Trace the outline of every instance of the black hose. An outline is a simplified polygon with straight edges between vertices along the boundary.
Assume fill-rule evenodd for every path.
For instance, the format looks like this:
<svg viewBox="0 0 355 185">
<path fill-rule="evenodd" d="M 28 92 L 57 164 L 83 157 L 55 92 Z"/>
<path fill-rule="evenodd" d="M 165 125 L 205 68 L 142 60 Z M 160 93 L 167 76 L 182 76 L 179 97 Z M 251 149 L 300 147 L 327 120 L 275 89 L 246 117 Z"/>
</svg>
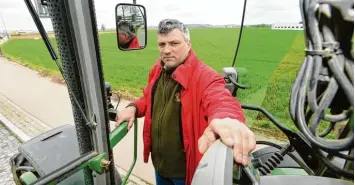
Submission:
<svg viewBox="0 0 355 185">
<path fill-rule="evenodd" d="M 267 141 L 256 141 L 256 144 L 268 145 L 278 149 L 280 150 L 284 147 L 278 144 Z"/>
<path fill-rule="evenodd" d="M 310 29 L 311 41 L 315 49 L 316 50 L 309 50 L 308 48 L 307 58 L 302 66 L 297 78 L 296 79 L 294 87 L 291 93 L 291 113 L 296 120 L 298 126 L 308 139 L 324 150 L 331 152 L 331 151 L 348 149 L 353 142 L 351 138 L 341 141 L 336 141 L 330 142 L 323 139 L 314 137 L 317 128 L 323 116 L 325 110 L 331 103 L 338 89 L 337 83 L 339 80 L 334 77 L 330 77 L 328 88 L 326 90 L 318 107 L 317 105 L 315 92 L 316 90 L 317 75 L 319 75 L 320 68 L 322 56 L 320 51 L 322 51 L 320 33 L 316 26 L 317 24 L 315 14 L 311 14 L 307 17 L 310 24 L 304 27 Z M 307 103 L 314 112 L 314 118 L 309 132 L 308 125 L 304 119 L 304 105 Z M 314 11 L 316 6 L 316 1 L 311 1 L 307 9 Z M 346 94 L 353 94 L 353 90 L 345 89 Z M 340 81 L 346 81 L 347 79 L 341 77 Z M 332 73 L 339 73 L 339 71 L 332 71 Z M 312 56 L 313 54 L 316 60 L 313 60 Z M 306 97 L 308 98 L 308 102 L 306 102 Z M 331 147 L 328 147 L 329 143 Z"/>
<path fill-rule="evenodd" d="M 260 112 L 264 114 L 270 121 L 274 123 L 275 127 L 276 126 L 284 133 L 289 137 L 295 134 L 292 130 L 286 127 L 282 124 L 265 109 L 261 107 L 252 105 L 244 104 L 241 105 L 242 109 L 253 110 L 255 110 Z"/>
<path fill-rule="evenodd" d="M 234 78 L 230 75 L 229 74 L 227 78 L 233 83 L 231 84 L 233 84 L 238 88 L 242 89 L 246 89 L 246 87 L 244 85 L 240 84 L 234 80 Z"/>
<path fill-rule="evenodd" d="M 343 46 L 348 44 L 351 40 L 346 38 L 350 37 L 354 33 L 348 22 L 344 21 L 338 10 L 330 5 L 319 5 L 317 1 L 313 0 L 300 0 L 301 12 L 305 31 L 306 55 L 302 65 L 298 73 L 291 91 L 290 102 L 290 113 L 293 120 L 302 133 L 312 144 L 315 149 L 318 153 L 322 150 L 333 156 L 349 160 L 353 160 L 353 155 L 346 155 L 339 152 L 353 148 L 354 141 L 354 133 L 352 132 L 344 138 L 330 141 L 322 138 L 330 133 L 336 123 L 350 119 L 353 113 L 354 92 L 353 77 L 353 58 L 348 57 L 350 50 Z M 325 165 L 335 172 L 348 177 L 351 173 L 338 168 L 331 164 L 327 158 L 320 154 L 319 158 Z M 328 120 L 330 124 L 324 132 L 318 135 L 317 131 L 320 123 Z M 327 110 L 331 110 L 331 114 L 327 114 Z"/>
<path fill-rule="evenodd" d="M 321 153 L 321 150 L 317 149 L 316 148 L 315 152 L 318 157 L 318 158 L 322 163 L 323 164 L 334 172 L 336 175 L 343 176 L 349 179 L 353 179 L 354 175 L 353 172 L 351 172 L 341 169 L 337 166 L 331 163 L 329 159 Z"/>
</svg>

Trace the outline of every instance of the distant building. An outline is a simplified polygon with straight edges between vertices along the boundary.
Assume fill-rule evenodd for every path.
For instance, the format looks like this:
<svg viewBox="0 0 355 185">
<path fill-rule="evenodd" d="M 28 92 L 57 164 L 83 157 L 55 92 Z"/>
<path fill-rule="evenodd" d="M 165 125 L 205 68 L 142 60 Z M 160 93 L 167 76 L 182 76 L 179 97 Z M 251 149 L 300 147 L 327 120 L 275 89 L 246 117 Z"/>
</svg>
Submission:
<svg viewBox="0 0 355 185">
<path fill-rule="evenodd" d="M 301 23 L 274 23 L 273 25 L 272 23 L 271 29 L 284 30 L 303 30 L 303 24 Z"/>
</svg>

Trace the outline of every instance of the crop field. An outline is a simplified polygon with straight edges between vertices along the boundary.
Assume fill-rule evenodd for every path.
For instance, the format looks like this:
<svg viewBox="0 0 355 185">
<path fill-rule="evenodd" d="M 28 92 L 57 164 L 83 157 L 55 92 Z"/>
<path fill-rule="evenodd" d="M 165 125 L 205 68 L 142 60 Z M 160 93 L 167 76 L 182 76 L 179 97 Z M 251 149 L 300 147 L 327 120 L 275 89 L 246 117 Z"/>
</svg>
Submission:
<svg viewBox="0 0 355 185">
<path fill-rule="evenodd" d="M 290 126 L 294 129 L 295 128 L 289 115 L 289 100 L 294 79 L 298 72 L 298 70 L 303 61 L 304 57 L 304 50 L 299 48 L 305 48 L 304 39 L 303 35 L 299 34 L 283 59 L 277 67 L 269 80 L 268 86 L 265 94 L 266 94 L 261 106 L 267 110 L 280 121 L 280 122 Z M 258 116 L 258 120 L 255 124 L 259 127 L 270 127 L 267 118 L 260 114 Z"/>
<path fill-rule="evenodd" d="M 236 66 L 240 73 L 240 83 L 245 85 L 250 89 L 238 91 L 238 99 L 243 103 L 267 106 L 271 113 L 275 114 L 279 111 L 278 117 L 287 117 L 285 110 L 289 96 L 289 92 L 300 63 L 304 55 L 304 47 L 303 32 L 294 30 L 273 30 L 265 28 L 244 28 L 243 35 L 236 63 Z M 157 38 L 155 30 L 148 30 L 148 45 L 144 50 L 136 51 L 120 51 L 117 47 L 115 33 L 100 34 L 100 46 L 105 79 L 112 84 L 113 90 L 136 97 L 142 96 L 142 89 L 146 83 L 148 72 L 158 56 Z M 193 49 L 201 60 L 213 68 L 218 72 L 221 73 L 223 67 L 231 66 L 238 39 L 239 28 L 202 28 L 200 29 L 191 29 L 190 31 Z M 3 53 L 6 57 L 24 64 L 32 68 L 54 75 L 59 75 L 56 65 L 52 60 L 42 40 L 40 39 L 12 39 L 6 43 L 1 48 Z M 247 113 L 250 122 L 253 122 L 253 114 Z M 55 41 L 52 37 L 52 42 L 55 46 Z M 280 100 L 275 97 L 282 97 Z M 281 79 L 281 83 L 276 82 Z M 280 101 L 286 101 L 281 104 Z M 287 71 L 285 74 L 284 67 Z M 283 78 L 287 78 L 286 82 Z"/>
</svg>

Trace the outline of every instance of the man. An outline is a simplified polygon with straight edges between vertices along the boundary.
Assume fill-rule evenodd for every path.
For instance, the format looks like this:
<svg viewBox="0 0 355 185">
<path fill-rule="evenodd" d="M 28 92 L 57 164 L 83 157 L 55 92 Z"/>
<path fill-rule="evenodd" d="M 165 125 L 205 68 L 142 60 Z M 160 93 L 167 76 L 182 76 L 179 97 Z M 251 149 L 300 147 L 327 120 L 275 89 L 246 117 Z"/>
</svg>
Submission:
<svg viewBox="0 0 355 185">
<path fill-rule="evenodd" d="M 140 48 L 140 46 L 133 27 L 130 23 L 126 21 L 123 21 L 118 23 L 118 33 L 119 47 L 125 49 L 133 49 Z"/>
<path fill-rule="evenodd" d="M 143 136 L 144 144 L 144 162 L 147 163 L 150 152 L 153 164 L 156 171 L 156 185 L 172 184 L 176 185 L 191 184 L 192 179 L 202 155 L 215 140 L 219 138 L 227 145 L 233 147 L 235 161 L 246 166 L 248 153 L 254 149 L 256 145 L 255 136 L 244 123 L 245 118 L 240 105 L 236 98 L 232 96 L 225 86 L 225 82 L 222 76 L 199 60 L 192 49 L 188 28 L 178 20 L 166 19 L 160 22 L 158 26 L 158 41 L 160 57 L 149 73 L 147 86 L 143 89 L 143 97 L 129 105 L 117 115 L 117 125 L 124 121 L 129 121 L 129 130 L 135 119 L 145 116 Z"/>
</svg>

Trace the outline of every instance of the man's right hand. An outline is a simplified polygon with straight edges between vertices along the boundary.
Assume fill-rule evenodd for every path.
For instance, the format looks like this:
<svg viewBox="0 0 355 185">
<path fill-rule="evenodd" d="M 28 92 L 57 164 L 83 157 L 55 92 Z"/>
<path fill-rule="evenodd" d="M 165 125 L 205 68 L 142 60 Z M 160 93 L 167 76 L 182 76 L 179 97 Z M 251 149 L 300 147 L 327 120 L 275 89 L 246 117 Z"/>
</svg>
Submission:
<svg viewBox="0 0 355 185">
<path fill-rule="evenodd" d="M 128 130 L 130 130 L 130 129 L 133 125 L 133 123 L 135 119 L 135 115 L 137 110 L 136 109 L 134 106 L 130 106 L 126 108 L 118 112 L 120 113 L 117 114 L 116 121 L 116 127 L 118 127 L 122 122 L 127 121 L 128 123 Z"/>
</svg>

